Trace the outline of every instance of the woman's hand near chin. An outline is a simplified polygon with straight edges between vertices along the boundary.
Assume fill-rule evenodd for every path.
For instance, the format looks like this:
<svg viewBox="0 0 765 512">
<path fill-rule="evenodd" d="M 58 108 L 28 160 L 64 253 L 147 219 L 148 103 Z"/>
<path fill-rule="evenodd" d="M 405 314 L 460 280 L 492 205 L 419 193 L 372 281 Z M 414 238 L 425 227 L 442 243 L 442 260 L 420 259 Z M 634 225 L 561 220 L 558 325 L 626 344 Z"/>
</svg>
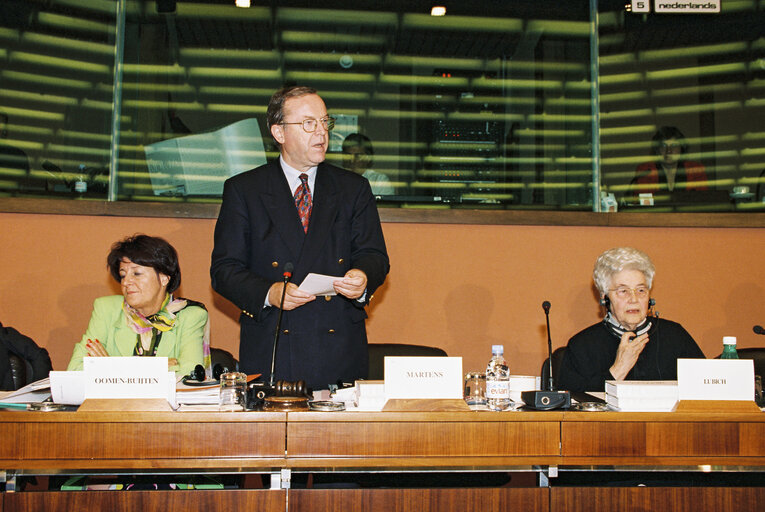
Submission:
<svg viewBox="0 0 765 512">
<path fill-rule="evenodd" d="M 634 366 L 640 354 L 649 340 L 647 332 L 637 337 L 634 332 L 627 332 L 622 335 L 617 351 L 615 361 L 609 370 L 612 376 L 617 380 L 623 380 Z"/>
</svg>

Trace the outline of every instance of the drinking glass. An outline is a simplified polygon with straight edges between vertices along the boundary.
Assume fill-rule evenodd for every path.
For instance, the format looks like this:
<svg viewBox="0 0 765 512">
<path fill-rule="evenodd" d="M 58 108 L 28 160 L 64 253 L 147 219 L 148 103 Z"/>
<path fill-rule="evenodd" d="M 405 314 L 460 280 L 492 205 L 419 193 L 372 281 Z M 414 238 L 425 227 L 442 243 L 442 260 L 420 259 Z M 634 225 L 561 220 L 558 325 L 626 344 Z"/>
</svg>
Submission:
<svg viewBox="0 0 765 512">
<path fill-rule="evenodd" d="M 244 411 L 246 402 L 246 374 L 239 372 L 227 372 L 220 375 L 219 406 L 219 410 L 229 412 Z"/>
<path fill-rule="evenodd" d="M 484 372 L 468 372 L 465 377 L 464 399 L 468 405 L 486 405 L 486 376 Z"/>
</svg>

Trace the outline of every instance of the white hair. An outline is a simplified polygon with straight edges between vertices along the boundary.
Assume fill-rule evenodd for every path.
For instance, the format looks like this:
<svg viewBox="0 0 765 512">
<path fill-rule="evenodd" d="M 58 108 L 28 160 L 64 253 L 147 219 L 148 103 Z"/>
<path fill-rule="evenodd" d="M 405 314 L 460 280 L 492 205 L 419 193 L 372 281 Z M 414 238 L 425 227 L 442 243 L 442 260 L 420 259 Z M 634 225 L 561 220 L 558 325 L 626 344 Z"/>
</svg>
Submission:
<svg viewBox="0 0 765 512">
<path fill-rule="evenodd" d="M 593 272 L 593 279 L 602 297 L 610 290 L 612 276 L 624 270 L 637 270 L 644 274 L 649 289 L 651 288 L 655 272 L 655 268 L 649 257 L 643 252 L 637 249 L 630 247 L 616 247 L 608 250 L 602 253 L 597 260 Z"/>
</svg>

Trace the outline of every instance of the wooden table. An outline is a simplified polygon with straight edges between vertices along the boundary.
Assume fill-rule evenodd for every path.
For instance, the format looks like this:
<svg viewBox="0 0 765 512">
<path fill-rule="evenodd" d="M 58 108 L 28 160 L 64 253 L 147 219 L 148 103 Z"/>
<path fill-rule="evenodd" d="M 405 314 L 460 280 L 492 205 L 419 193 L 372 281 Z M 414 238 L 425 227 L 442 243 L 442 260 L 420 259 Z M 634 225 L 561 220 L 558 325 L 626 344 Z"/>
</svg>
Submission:
<svg viewBox="0 0 765 512">
<path fill-rule="evenodd" d="M 286 430 L 286 413 L 272 413 L 80 412 L 56 412 L 40 413 L 2 411 L 0 415 L 0 428 L 5 442 L 0 443 L 0 469 L 5 470 L 11 479 L 17 474 L 103 474 L 126 473 L 144 474 L 257 472 L 279 472 L 284 465 Z M 251 510 L 284 511 L 287 490 L 254 490 L 226 492 L 202 490 L 180 491 L 130 491 L 4 492 L 2 510 L 155 510 L 233 510 L 245 505 Z"/>
<path fill-rule="evenodd" d="M 564 487 L 556 485 L 556 474 L 573 470 L 628 471 L 655 469 L 677 472 L 728 469 L 765 472 L 765 414 L 565 412 L 424 412 L 172 413 L 67 412 L 37 413 L 0 411 L 0 427 L 6 441 L 0 447 L 0 467 L 12 482 L 14 474 L 103 473 L 271 473 L 275 488 L 222 491 L 161 491 L 3 492 L 3 510 L 80 509 L 97 506 L 106 509 L 184 508 L 211 510 L 247 506 L 254 510 L 284 510 L 287 502 L 291 511 L 326 510 L 588 510 L 703 510 L 707 508 L 757 510 L 765 504 L 765 490 L 761 487 Z M 505 487 L 419 488 L 405 484 L 395 488 L 354 488 L 294 489 L 287 484 L 295 474 L 360 473 L 375 474 L 490 474 L 498 472 L 533 472 L 549 478 L 549 487 L 532 484 Z"/>
</svg>

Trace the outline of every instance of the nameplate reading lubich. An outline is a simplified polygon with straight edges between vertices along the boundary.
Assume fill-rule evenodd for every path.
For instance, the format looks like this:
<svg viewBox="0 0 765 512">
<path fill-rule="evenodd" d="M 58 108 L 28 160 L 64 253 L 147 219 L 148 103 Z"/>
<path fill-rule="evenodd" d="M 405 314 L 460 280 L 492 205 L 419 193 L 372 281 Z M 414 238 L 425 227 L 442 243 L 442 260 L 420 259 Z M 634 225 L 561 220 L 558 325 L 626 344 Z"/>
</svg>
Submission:
<svg viewBox="0 0 765 512">
<path fill-rule="evenodd" d="M 170 391 L 174 392 L 175 383 L 174 372 L 168 372 L 168 363 L 166 357 L 85 357 L 83 363 L 85 382 L 85 398 L 157 398 L 170 399 Z"/>
<path fill-rule="evenodd" d="M 754 397 L 754 371 L 753 360 L 743 359 L 738 360 L 698 359 L 678 359 L 677 364 L 678 386 L 678 400 L 723 400 L 752 401 Z"/>
<path fill-rule="evenodd" d="M 390 399 L 444 399 L 463 398 L 462 357 L 406 357 L 386 356 L 384 363 L 384 376 L 385 398 Z"/>
</svg>

